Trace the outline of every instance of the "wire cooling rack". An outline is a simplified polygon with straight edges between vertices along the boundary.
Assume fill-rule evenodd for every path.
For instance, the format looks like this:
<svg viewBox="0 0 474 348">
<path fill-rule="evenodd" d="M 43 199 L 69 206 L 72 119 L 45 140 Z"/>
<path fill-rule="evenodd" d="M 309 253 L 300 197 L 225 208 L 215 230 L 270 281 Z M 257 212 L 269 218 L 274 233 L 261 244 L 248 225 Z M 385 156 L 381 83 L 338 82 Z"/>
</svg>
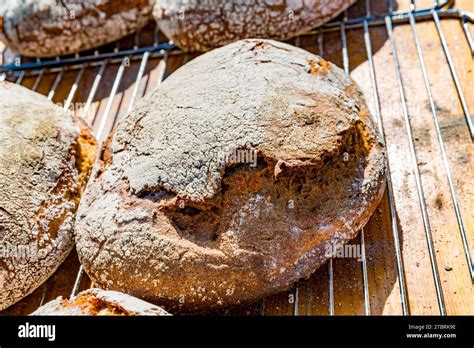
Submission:
<svg viewBox="0 0 474 348">
<path fill-rule="evenodd" d="M 417 158 L 417 147 L 412 125 L 414 115 L 410 114 L 406 90 L 400 65 L 407 63 L 401 60 L 394 33 L 394 27 L 401 25 L 410 27 L 413 40 L 418 62 L 411 62 L 420 66 L 423 85 L 426 91 L 437 141 L 439 154 L 449 189 L 449 194 L 465 259 L 465 270 L 473 282 L 474 278 L 473 260 L 469 241 L 470 235 L 464 220 L 439 116 L 439 108 L 432 93 L 432 84 L 418 30 L 420 22 L 431 22 L 435 25 L 457 95 L 462 108 L 471 143 L 473 138 L 473 128 L 468 99 L 463 89 L 459 71 L 452 54 L 441 22 L 446 19 L 458 20 L 470 50 L 474 53 L 474 45 L 469 23 L 474 22 L 474 14 L 453 7 L 456 1 L 436 1 L 432 7 L 417 9 L 415 0 L 411 0 L 409 11 L 395 11 L 389 0 L 386 13 L 372 14 L 370 0 L 365 0 L 365 16 L 350 19 L 347 12 L 338 19 L 295 39 L 294 44 L 299 46 L 301 41 L 314 38 L 320 56 L 324 56 L 324 37 L 329 34 L 340 33 L 342 68 L 350 74 L 350 55 L 348 51 L 348 31 L 356 30 L 361 32 L 363 39 L 361 43 L 367 59 L 373 99 L 374 116 L 380 132 L 386 142 L 387 134 L 382 110 L 383 104 L 379 95 L 380 83 L 375 69 L 372 31 L 377 27 L 385 28 L 395 71 L 395 79 L 390 81 L 395 93 L 399 94 L 400 106 L 409 155 L 408 161 L 415 179 L 419 210 L 426 242 L 425 247 L 428 255 L 432 278 L 425 281 L 434 283 L 439 314 L 448 315 L 439 267 L 440 261 L 437 257 L 423 183 L 423 176 L 420 172 L 420 164 Z M 184 54 L 170 42 L 160 42 L 162 35 L 154 27 L 151 45 L 143 45 L 140 32 L 135 35 L 130 48 L 122 49 L 123 41 L 118 44 L 87 53 L 45 60 L 13 56 L 0 69 L 0 80 L 6 79 L 21 85 L 25 78 L 33 79 L 34 83 L 28 87 L 37 91 L 46 74 L 54 76 L 51 88 L 45 93 L 50 100 L 54 100 L 59 90 L 67 96 L 62 103 L 65 110 L 70 109 L 86 75 L 93 77 L 85 102 L 81 107 L 80 113 L 93 127 L 96 137 L 103 141 L 112 128 L 124 115 L 117 112 L 115 104 L 126 70 L 132 62 L 139 65 L 135 80 L 131 82 L 132 93 L 125 108 L 128 113 L 144 93 L 146 84 L 150 84 L 148 66 L 152 59 L 160 59 L 155 69 L 157 74 L 153 84 L 158 87 L 165 78 L 169 56 Z M 402 234 L 397 213 L 392 174 L 390 167 L 386 189 L 391 235 L 395 260 L 401 310 L 401 314 L 410 315 L 410 303 L 400 238 Z M 364 315 L 371 315 L 371 295 L 368 278 L 369 263 L 366 253 L 366 232 L 362 229 L 356 242 L 361 246 L 361 265 L 363 308 Z M 334 273 L 334 262 L 331 258 L 327 264 L 327 274 L 328 314 L 334 316 L 336 307 Z M 98 94 L 108 82 L 112 82 L 105 105 L 91 115 L 91 110 Z M 293 315 L 300 315 L 301 288 L 299 283 L 289 294 Z M 64 295 L 72 297 L 79 291 L 85 274 L 81 266 L 78 270 L 70 293 Z M 66 74 L 75 74 L 73 82 L 66 87 L 61 85 Z M 266 314 L 268 303 L 264 298 L 258 305 L 260 314 Z M 114 75 L 104 78 L 105 69 L 110 66 L 118 66 Z M 49 287 L 44 286 L 40 306 L 44 301 Z M 312 300 L 306 290 L 305 301 Z"/>
</svg>

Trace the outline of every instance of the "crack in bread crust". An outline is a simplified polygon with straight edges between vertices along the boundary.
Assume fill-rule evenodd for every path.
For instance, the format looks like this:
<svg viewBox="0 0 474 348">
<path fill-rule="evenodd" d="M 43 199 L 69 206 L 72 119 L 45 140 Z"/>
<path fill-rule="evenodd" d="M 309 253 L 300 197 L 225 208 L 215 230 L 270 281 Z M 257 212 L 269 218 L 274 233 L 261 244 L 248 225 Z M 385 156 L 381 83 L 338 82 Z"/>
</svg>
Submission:
<svg viewBox="0 0 474 348">
<path fill-rule="evenodd" d="M 344 243 L 355 237 L 357 232 L 368 220 L 383 195 L 386 168 L 385 153 L 360 91 L 351 79 L 335 66 L 310 53 L 286 44 L 265 40 L 243 40 L 200 56 L 175 72 L 163 85 L 141 101 L 130 115 L 121 122 L 103 151 L 103 160 L 97 163 L 79 208 L 76 225 L 77 251 L 86 271 L 95 283 L 105 288 L 123 291 L 171 309 L 201 310 L 253 300 L 291 287 L 294 282 L 307 277 L 327 259 L 326 246 L 330 243 Z M 222 156 L 245 150 L 255 153 L 256 163 L 222 161 Z"/>
</svg>

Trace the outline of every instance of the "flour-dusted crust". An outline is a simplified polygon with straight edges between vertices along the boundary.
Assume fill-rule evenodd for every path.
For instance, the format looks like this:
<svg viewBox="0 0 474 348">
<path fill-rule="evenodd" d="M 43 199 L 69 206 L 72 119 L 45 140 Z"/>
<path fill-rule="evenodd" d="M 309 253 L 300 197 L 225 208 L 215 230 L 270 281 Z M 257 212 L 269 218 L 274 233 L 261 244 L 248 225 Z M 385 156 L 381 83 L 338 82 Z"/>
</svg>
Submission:
<svg viewBox="0 0 474 348">
<path fill-rule="evenodd" d="M 147 24 L 151 16 L 154 0 L 40 0 L 5 0 L 0 2 L 0 16 L 3 20 L 3 30 L 0 30 L 0 38 L 9 48 L 26 56 L 39 57 L 49 57 L 73 53 L 93 48 L 119 39 L 134 32 Z"/>
<path fill-rule="evenodd" d="M 171 315 L 163 309 L 159 307 L 123 293 L 115 291 L 109 291 L 98 289 L 92 289 L 81 292 L 71 300 L 66 300 L 60 297 L 42 306 L 30 315 L 38 316 L 45 315 L 66 315 L 79 316 L 84 315 L 101 316 L 166 316 Z"/>
<path fill-rule="evenodd" d="M 327 245 L 343 243 L 353 238 L 377 206 L 384 189 L 386 165 L 384 151 L 360 90 L 341 69 L 315 55 L 289 45 L 269 40 L 243 40 L 204 54 L 179 69 L 149 96 L 144 98 L 130 115 L 122 121 L 104 147 L 79 207 L 75 228 L 77 248 L 81 261 L 92 280 L 102 287 L 125 292 L 171 309 L 205 309 L 252 300 L 290 288 L 298 279 L 307 277 L 328 258 Z"/>
<path fill-rule="evenodd" d="M 33 291 L 51 275 L 66 257 L 74 245 L 73 232 L 72 228 L 76 209 L 81 192 L 93 163 L 96 145 L 87 128 L 45 97 L 20 86 L 6 82 L 0 82 L 0 310 L 5 309 Z"/>
<path fill-rule="evenodd" d="M 206 51 L 244 38 L 267 38 L 285 40 L 321 25 L 335 17 L 357 1 L 355 0 L 216 0 L 157 0 L 153 12 L 159 27 L 169 39 L 173 40 L 180 48 L 186 51 Z"/>
</svg>

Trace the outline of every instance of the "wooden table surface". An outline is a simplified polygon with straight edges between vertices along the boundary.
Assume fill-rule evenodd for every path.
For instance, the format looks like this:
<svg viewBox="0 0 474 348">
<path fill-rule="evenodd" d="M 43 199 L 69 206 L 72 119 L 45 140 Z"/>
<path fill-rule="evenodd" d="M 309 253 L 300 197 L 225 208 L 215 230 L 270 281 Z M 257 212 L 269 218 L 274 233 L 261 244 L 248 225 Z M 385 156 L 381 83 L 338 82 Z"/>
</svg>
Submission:
<svg viewBox="0 0 474 348">
<path fill-rule="evenodd" d="M 439 270 L 440 282 L 448 314 L 474 314 L 474 291 L 455 214 L 428 98 L 410 25 L 396 25 L 394 31 L 408 113 L 413 132 L 418 167 L 430 224 L 436 261 Z M 395 210 L 405 275 L 409 312 L 416 315 L 439 314 L 439 310 L 418 196 L 394 62 L 394 58 L 385 26 L 370 28 L 381 115 L 384 127 L 393 187 Z M 470 250 L 474 252 L 474 212 L 473 150 L 464 115 L 434 22 L 419 22 L 416 27 L 419 35 L 442 133 L 464 224 L 466 228 Z M 370 314 L 402 315 L 400 291 L 389 202 L 387 193 L 370 221 L 364 229 Z M 259 302 L 225 310 L 219 314 L 258 315 L 328 315 L 329 309 L 328 266 L 324 265 L 310 279 L 301 281 L 297 288 L 298 299 L 295 304 L 295 290 L 275 295 Z M 333 260 L 334 280 L 334 311 L 336 315 L 365 315 L 362 263 L 355 258 L 337 258 Z M 49 280 L 28 297 L 1 313 L 5 315 L 28 314 L 38 306 L 61 295 L 69 297 L 79 265 L 76 253 L 72 253 Z M 459 20 L 443 19 L 442 24 L 470 110 L 474 113 L 474 63 Z M 350 73 L 364 91 L 371 111 L 375 116 L 377 108 L 362 29 L 347 30 L 348 53 Z M 127 114 L 140 62 L 133 62 L 125 69 L 123 78 L 113 99 L 103 138 L 109 133 L 114 124 Z M 322 42 L 317 35 L 304 36 L 290 42 L 315 53 L 322 53 L 325 58 L 343 67 L 341 32 L 324 33 Z M 110 64 L 106 68 L 90 111 L 86 117 L 96 131 L 106 108 L 119 64 Z M 80 116 L 99 67 L 86 69 L 74 99 L 73 108 Z M 139 96 L 148 93 L 157 86 L 163 64 L 160 59 L 150 59 L 140 85 Z M 66 70 L 53 98 L 58 104 L 65 101 L 79 70 Z M 194 56 L 191 55 L 169 56 L 166 64 L 165 77 Z M 46 73 L 38 85 L 38 92 L 48 95 L 57 74 Z M 362 0 L 348 11 L 349 18 L 364 15 L 364 5 Z M 373 13 L 386 12 L 385 1 L 372 1 L 371 9 Z M 458 0 L 456 6 L 474 12 L 474 2 L 470 0 Z M 398 10 L 408 9 L 409 0 L 400 0 L 392 2 Z M 34 85 L 36 77 L 25 77 L 21 84 L 30 88 Z M 432 0 L 417 0 L 417 8 L 430 7 Z M 80 289 L 89 288 L 90 281 L 84 276 Z M 352 243 L 359 244 L 359 236 Z"/>
</svg>

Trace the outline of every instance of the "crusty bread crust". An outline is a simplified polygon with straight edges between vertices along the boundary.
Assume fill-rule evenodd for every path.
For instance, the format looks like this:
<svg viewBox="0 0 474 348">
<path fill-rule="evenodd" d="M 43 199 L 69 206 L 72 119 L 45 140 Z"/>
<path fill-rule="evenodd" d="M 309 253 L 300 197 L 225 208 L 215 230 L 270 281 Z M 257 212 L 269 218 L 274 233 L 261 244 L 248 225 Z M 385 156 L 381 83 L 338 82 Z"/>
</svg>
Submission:
<svg viewBox="0 0 474 348">
<path fill-rule="evenodd" d="M 134 32 L 146 25 L 151 17 L 152 7 L 155 0 L 127 0 L 123 1 L 115 0 L 65 0 L 61 1 L 53 0 L 8 0 L 0 3 L 0 15 L 3 19 L 3 30 L 0 30 L 0 39 L 12 50 L 26 56 L 39 57 L 49 57 L 73 53 L 97 47 L 119 39 Z"/>
<path fill-rule="evenodd" d="M 173 40 L 177 46 L 186 51 L 206 51 L 244 38 L 265 38 L 285 40 L 317 27 L 335 17 L 354 3 L 357 0 L 250 0 L 157 0 L 153 12 L 159 27 L 169 39 Z"/>
<path fill-rule="evenodd" d="M 161 308 L 131 296 L 115 291 L 109 291 L 98 289 L 89 289 L 78 294 L 71 300 L 66 300 L 60 297 L 42 306 L 30 315 L 64 315 L 81 316 L 83 315 L 94 316 L 166 316 L 170 314 Z"/>
<path fill-rule="evenodd" d="M 33 291 L 51 275 L 66 257 L 74 245 L 72 226 L 77 205 L 95 156 L 96 144 L 86 127 L 43 96 L 20 86 L 6 82 L 0 82 L 0 288 L 0 310 L 8 307 Z"/>
<path fill-rule="evenodd" d="M 144 98 L 130 115 L 123 120 L 105 145 L 80 205 L 75 228 L 78 253 L 83 266 L 94 282 L 105 288 L 122 291 L 164 306 L 169 310 L 183 309 L 200 310 L 252 300 L 290 288 L 294 282 L 307 277 L 328 258 L 327 245 L 344 243 L 353 238 L 377 206 L 384 190 L 386 164 L 384 150 L 359 89 L 341 69 L 315 55 L 289 45 L 269 40 L 243 40 L 204 54 L 179 69 L 149 96 Z M 256 155 L 256 161 L 232 161 L 232 154 Z"/>
</svg>

